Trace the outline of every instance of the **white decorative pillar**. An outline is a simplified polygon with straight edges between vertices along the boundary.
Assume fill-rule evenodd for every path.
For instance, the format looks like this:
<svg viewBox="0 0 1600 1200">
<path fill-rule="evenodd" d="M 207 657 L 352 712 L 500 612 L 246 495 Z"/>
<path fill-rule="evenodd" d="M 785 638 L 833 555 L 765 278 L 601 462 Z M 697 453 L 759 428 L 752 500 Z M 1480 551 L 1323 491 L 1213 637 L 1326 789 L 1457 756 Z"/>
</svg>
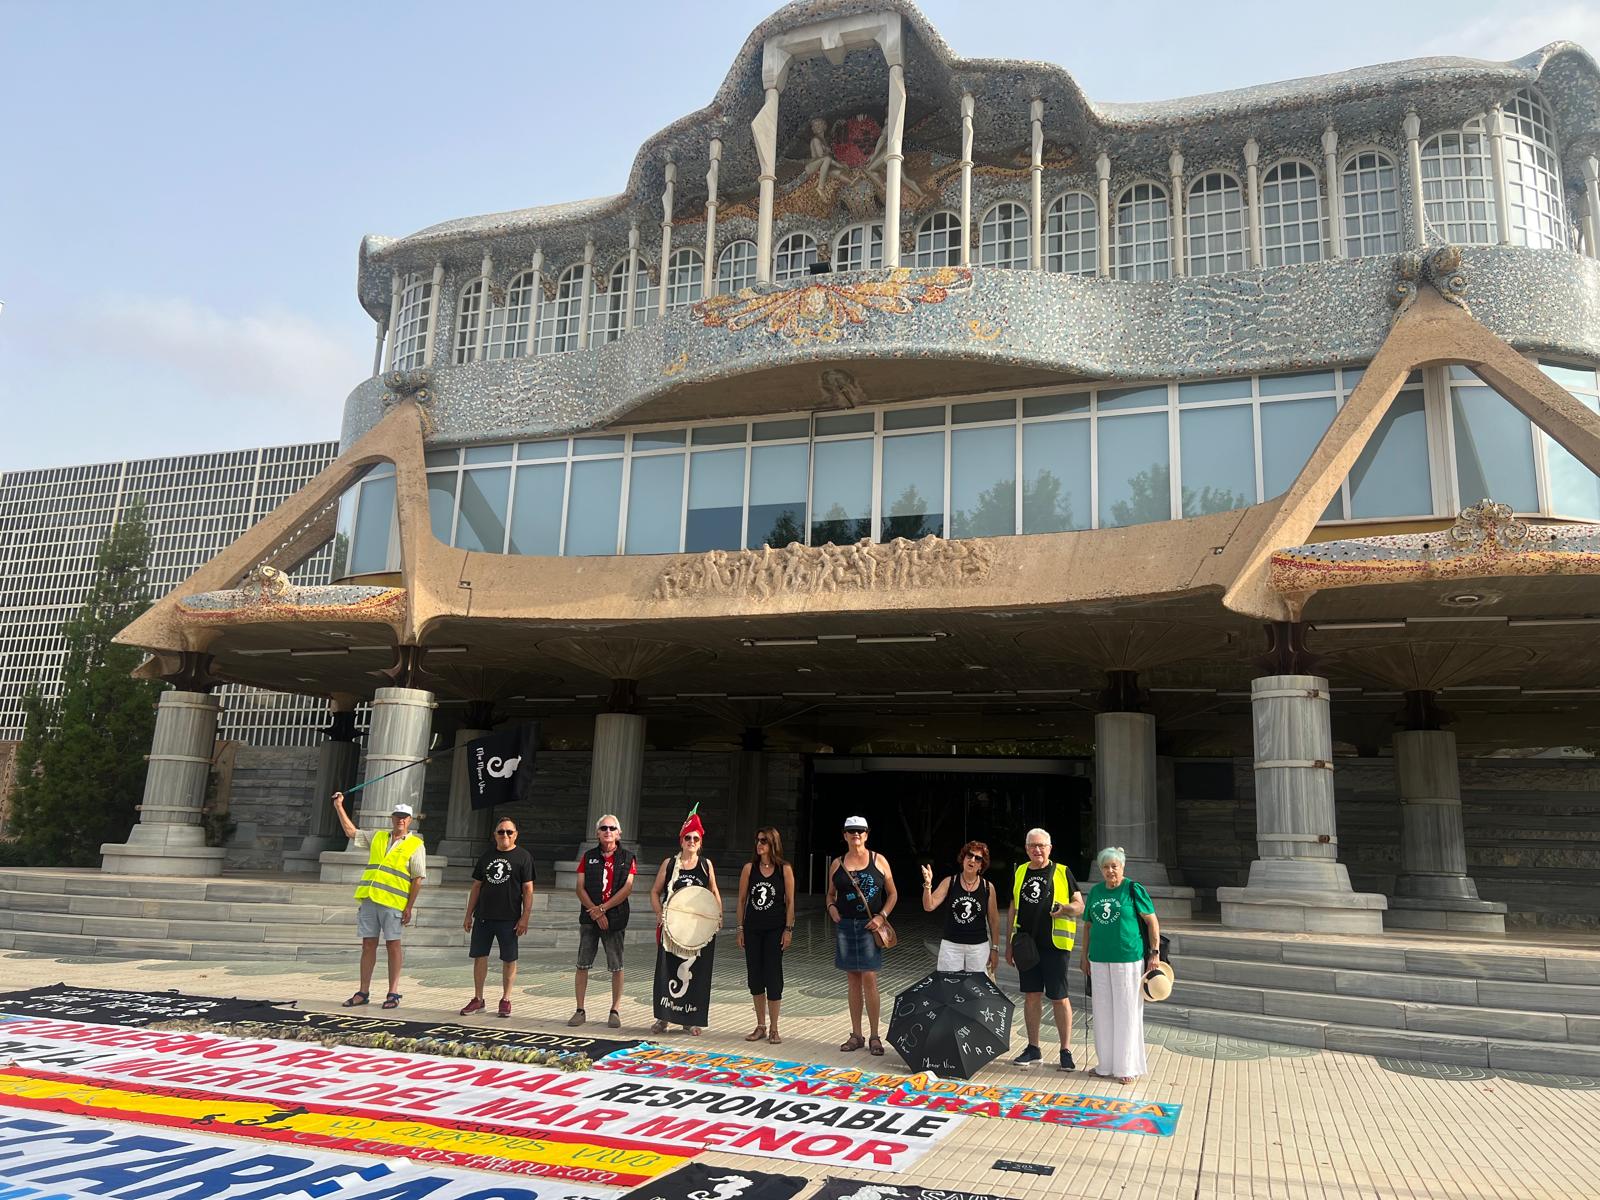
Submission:
<svg viewBox="0 0 1600 1200">
<path fill-rule="evenodd" d="M 490 733 L 488 728 L 463 728 L 457 730 L 454 739 L 450 785 L 444 835 L 437 848 L 439 852 L 454 860 L 471 862 L 492 845 L 490 833 L 494 812 L 492 808 L 474 809 L 471 804 L 472 794 L 467 744 Z M 473 718 L 469 708 L 469 722 Z"/>
<path fill-rule="evenodd" d="M 1600 159 L 1592 155 L 1582 159 L 1582 168 L 1585 184 L 1588 224 L 1587 247 L 1590 257 L 1600 258 Z"/>
<path fill-rule="evenodd" d="M 422 821 L 425 768 L 417 765 L 427 757 L 432 732 L 433 692 L 401 687 L 379 688 L 372 699 L 365 772 L 371 782 L 353 797 L 359 806 L 353 820 L 362 830 L 389 829 L 389 818 L 396 804 L 409 804 L 415 814 L 411 831 L 427 837 Z M 328 851 L 320 856 L 320 880 L 325 883 L 357 882 L 365 868 L 369 851 L 358 848 Z M 429 855 L 429 871 L 437 882 L 447 863 L 436 851 Z M 331 803 L 326 796 L 318 802 Z"/>
<path fill-rule="evenodd" d="M 1230 928 L 1325 933 L 1381 933 L 1387 900 L 1379 894 L 1353 892 L 1346 867 L 1338 859 L 1328 682 L 1311 675 L 1280 675 L 1253 679 L 1251 687 L 1254 734 L 1254 767 L 1258 856 L 1250 868 L 1247 886 L 1217 888 L 1223 925 Z"/>
<path fill-rule="evenodd" d="M 901 243 L 900 235 L 903 163 L 903 141 L 906 95 L 902 63 L 895 61 L 890 63 L 887 113 L 885 131 L 885 208 L 883 262 L 885 267 L 894 268 L 900 265 Z"/>
<path fill-rule="evenodd" d="M 1044 108 L 1043 100 L 1035 98 L 1030 105 L 1030 268 L 1035 271 L 1042 270 L 1043 248 L 1042 155 L 1043 149 L 1043 135 L 1042 124 Z"/>
<path fill-rule="evenodd" d="M 1403 128 L 1407 143 L 1407 156 L 1412 206 L 1413 231 L 1412 244 L 1413 248 L 1421 249 L 1427 245 L 1427 225 L 1420 152 L 1420 118 L 1413 108 L 1408 111 L 1404 119 Z"/>
<path fill-rule="evenodd" d="M 623 331 L 632 330 L 639 263 L 640 230 L 638 220 L 630 221 L 628 240 L 628 265 L 625 277 L 625 288 L 623 322 Z"/>
<path fill-rule="evenodd" d="M 1155 719 L 1151 714 L 1135 712 L 1102 712 L 1095 715 L 1095 785 L 1098 847 L 1122 846 L 1127 854 L 1126 875 L 1142 884 L 1149 891 L 1161 919 L 1192 917 L 1195 893 L 1193 888 L 1172 886 L 1167 866 L 1161 861 L 1158 832 L 1158 784 Z"/>
<path fill-rule="evenodd" d="M 1112 223 L 1111 219 L 1109 186 L 1111 166 L 1109 156 L 1102 151 L 1096 158 L 1098 219 L 1098 263 L 1097 272 L 1100 277 L 1108 277 L 1111 273 L 1112 250 L 1111 235 Z"/>
<path fill-rule="evenodd" d="M 670 158 L 665 165 L 665 184 L 662 199 L 663 216 L 661 226 L 660 268 L 661 278 L 658 294 L 657 314 L 662 317 L 666 314 L 670 279 L 670 265 L 672 250 L 672 229 L 676 172 L 676 165 Z"/>
<path fill-rule="evenodd" d="M 374 354 L 372 372 L 374 376 L 380 374 L 383 368 L 383 359 L 387 334 L 389 326 L 387 320 L 380 320 L 375 322 L 376 334 L 376 343 Z"/>
<path fill-rule="evenodd" d="M 392 369 L 396 350 L 396 338 L 399 312 L 403 290 L 402 276 L 396 271 L 391 277 L 391 303 L 387 329 L 389 336 L 388 347 L 384 362 L 384 370 Z"/>
<path fill-rule="evenodd" d="M 773 223 L 777 129 L 780 89 L 774 83 L 766 87 L 763 106 L 751 123 L 759 167 L 758 184 L 759 188 L 758 211 L 756 280 L 760 283 L 770 283 L 772 275 Z"/>
<path fill-rule="evenodd" d="M 1171 196 L 1173 263 L 1173 277 L 1181 277 L 1186 274 L 1186 230 L 1184 216 L 1184 156 L 1175 148 L 1169 157 L 1169 171 L 1171 186 Z"/>
<path fill-rule="evenodd" d="M 225 849 L 206 846 L 202 814 L 221 706 L 217 697 L 208 693 L 172 690 L 160 694 L 139 818 L 123 844 L 102 844 L 102 866 L 106 872 L 152 876 L 220 876 Z"/>
<path fill-rule="evenodd" d="M 1260 213 L 1259 143 L 1252 137 L 1244 145 L 1244 156 L 1247 170 L 1246 223 L 1249 236 L 1250 264 L 1253 269 L 1261 267 L 1263 260 Z"/>
<path fill-rule="evenodd" d="M 703 270 L 703 296 L 708 297 L 716 293 L 717 252 L 716 229 L 721 152 L 723 147 L 720 138 L 712 138 L 709 147 L 709 164 L 706 178 L 707 194 L 705 213 L 706 235 Z"/>
<path fill-rule="evenodd" d="M 330 800 L 334 791 L 347 791 L 356 781 L 361 749 L 356 743 L 354 699 L 335 699 L 324 739 L 319 748 L 317 771 L 311 797 L 308 830 L 297 850 L 285 851 L 283 868 L 286 873 L 317 873 L 321 854 L 338 846 L 343 840 Z"/>
<path fill-rule="evenodd" d="M 1504 933 L 1506 904 L 1481 900 L 1474 881 L 1468 876 L 1455 734 L 1440 730 L 1413 730 L 1394 733 L 1394 759 L 1402 817 L 1401 868 L 1385 919 L 1386 927 Z"/>
<path fill-rule="evenodd" d="M 646 717 L 631 713 L 601 713 L 595 717 L 586 837 L 591 834 L 600 816 L 613 812 L 620 818 L 623 839 L 636 845 L 639 837 L 639 819 Z"/>
<path fill-rule="evenodd" d="M 439 313 L 442 302 L 442 292 L 444 277 L 444 266 L 442 260 L 436 262 L 433 270 L 424 351 L 424 366 L 431 366 L 434 361 L 436 334 L 439 323 Z"/>
<path fill-rule="evenodd" d="M 1498 244 L 1507 245 L 1511 242 L 1510 210 L 1505 167 L 1503 111 L 1499 105 L 1494 105 L 1483 118 L 1490 140 L 1492 181 L 1494 190 L 1497 236 Z"/>
<path fill-rule="evenodd" d="M 578 349 L 586 349 L 589 342 L 589 326 L 593 287 L 592 287 L 595 246 L 592 236 L 586 240 L 583 258 L 579 313 Z"/>
<path fill-rule="evenodd" d="M 962 140 L 960 211 L 961 241 L 959 265 L 970 266 L 973 240 L 971 223 L 974 120 L 974 98 L 970 92 L 964 92 L 961 100 Z"/>
<path fill-rule="evenodd" d="M 543 293 L 542 276 L 543 254 L 542 247 L 535 248 L 530 267 L 533 291 L 524 354 L 530 357 L 536 353 L 540 312 L 543 304 Z"/>
<path fill-rule="evenodd" d="M 480 278 L 482 285 L 481 289 L 478 331 L 473 355 L 474 361 L 483 361 L 486 356 L 491 315 L 491 297 L 490 293 L 493 268 L 492 255 L 486 252 L 482 260 Z"/>
<path fill-rule="evenodd" d="M 1343 233 L 1342 189 L 1337 171 L 1338 134 L 1330 123 L 1323 132 L 1322 141 L 1327 218 L 1328 224 L 1327 242 L 1328 256 L 1335 259 L 1344 258 Z"/>
</svg>

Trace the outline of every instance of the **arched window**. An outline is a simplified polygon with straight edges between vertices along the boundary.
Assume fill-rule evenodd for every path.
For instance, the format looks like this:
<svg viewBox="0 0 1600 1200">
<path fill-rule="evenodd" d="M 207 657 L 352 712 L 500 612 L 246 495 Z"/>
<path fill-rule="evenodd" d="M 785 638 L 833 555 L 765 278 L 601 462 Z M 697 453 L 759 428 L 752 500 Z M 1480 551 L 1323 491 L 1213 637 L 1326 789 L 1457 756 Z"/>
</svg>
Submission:
<svg viewBox="0 0 1600 1200">
<path fill-rule="evenodd" d="M 454 363 L 458 365 L 472 362 L 476 356 L 478 338 L 483 314 L 484 298 L 484 283 L 481 277 L 462 287 L 459 301 L 454 356 Z"/>
<path fill-rule="evenodd" d="M 1164 188 L 1152 183 L 1138 183 L 1127 188 L 1118 200 L 1116 210 L 1116 276 L 1120 279 L 1144 282 L 1166 280 L 1170 277 L 1171 263 L 1170 204 Z"/>
<path fill-rule="evenodd" d="M 954 213 L 940 210 L 923 219 L 917 230 L 911 265 L 921 268 L 959 265 L 962 233 L 959 217 Z"/>
<path fill-rule="evenodd" d="M 790 233 L 777 244 L 774 255 L 773 282 L 780 285 L 804 282 L 810 273 L 808 268 L 819 259 L 816 240 L 806 233 Z"/>
<path fill-rule="evenodd" d="M 980 223 L 979 266 L 1018 269 L 1027 269 L 1030 263 L 1028 211 L 1021 205 L 1010 202 L 1001 202 L 989 209 Z"/>
<path fill-rule="evenodd" d="M 1098 220 L 1093 197 L 1084 192 L 1068 192 L 1054 199 L 1046 210 L 1044 226 L 1044 267 L 1050 271 L 1092 276 L 1098 272 Z"/>
<path fill-rule="evenodd" d="M 504 306 L 491 310 L 484 355 L 489 361 L 521 357 L 526 353 L 530 330 L 537 304 L 537 276 L 530 269 L 516 276 L 507 289 Z"/>
<path fill-rule="evenodd" d="M 604 292 L 597 288 L 590 302 L 590 322 L 589 343 L 591 347 L 612 341 L 621 336 L 624 328 L 624 315 L 627 304 L 628 257 L 624 256 L 613 267 L 608 275 Z"/>
<path fill-rule="evenodd" d="M 1262 256 L 1264 265 L 1270 267 L 1316 261 L 1322 258 L 1322 234 L 1319 185 L 1315 172 L 1308 164 L 1292 160 L 1275 164 L 1263 177 L 1261 193 Z"/>
<path fill-rule="evenodd" d="M 1421 146 L 1421 169 L 1425 219 L 1428 225 L 1426 241 L 1462 245 L 1486 245 L 1495 243 L 1497 234 L 1490 144 L 1480 120 L 1474 120 L 1461 130 L 1435 134 Z"/>
<path fill-rule="evenodd" d="M 1375 151 L 1362 151 L 1347 159 L 1342 170 L 1342 200 L 1344 249 L 1348 258 L 1390 254 L 1399 251 L 1401 242 L 1395 162 L 1385 154 Z"/>
<path fill-rule="evenodd" d="M 883 226 L 877 223 L 870 225 L 858 225 L 847 228 L 836 239 L 831 265 L 833 271 L 851 271 L 883 267 Z"/>
<path fill-rule="evenodd" d="M 1187 261 L 1189 275 L 1200 276 L 1242 270 L 1246 268 L 1245 209 L 1242 190 L 1236 176 L 1223 172 L 1209 172 L 1196 179 L 1189 188 L 1184 215 L 1187 239 Z"/>
<path fill-rule="evenodd" d="M 561 273 L 556 285 L 554 297 L 544 299 L 540 307 L 538 338 L 538 353 L 543 354 L 575 350 L 578 344 L 582 294 L 585 283 L 585 269 L 581 264 L 569 267 Z"/>
<path fill-rule="evenodd" d="M 1570 242 L 1562 195 L 1561 175 L 1551 117 L 1541 100 L 1527 89 L 1515 93 L 1503 108 L 1503 138 L 1507 200 L 1511 240 L 1515 244 L 1536 248 L 1566 248 Z"/>
<path fill-rule="evenodd" d="M 756 278 L 757 250 L 754 241 L 738 240 L 727 245 L 718 256 L 716 283 L 716 293 L 731 294 L 753 285 Z"/>
<path fill-rule="evenodd" d="M 639 328 L 655 320 L 659 306 L 660 292 L 659 275 L 652 272 L 651 264 L 641 256 L 637 260 L 634 288 L 634 307 L 633 328 Z"/>
<path fill-rule="evenodd" d="M 418 273 L 407 276 L 403 282 L 399 308 L 393 336 L 392 368 L 399 370 L 409 370 L 425 365 L 427 330 L 433 302 L 433 288 L 431 276 Z"/>
<path fill-rule="evenodd" d="M 670 260 L 666 279 L 668 311 L 687 306 L 703 299 L 703 266 L 701 254 L 696 250 L 684 248 L 674 251 Z"/>
</svg>

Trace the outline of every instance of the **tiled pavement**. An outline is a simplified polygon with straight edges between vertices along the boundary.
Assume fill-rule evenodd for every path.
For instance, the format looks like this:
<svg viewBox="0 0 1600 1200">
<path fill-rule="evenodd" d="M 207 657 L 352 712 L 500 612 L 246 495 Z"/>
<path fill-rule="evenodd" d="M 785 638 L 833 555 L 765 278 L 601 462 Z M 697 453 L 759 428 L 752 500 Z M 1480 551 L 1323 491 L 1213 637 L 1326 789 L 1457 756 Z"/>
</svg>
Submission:
<svg viewBox="0 0 1600 1200">
<path fill-rule="evenodd" d="M 1542 1076 L 1434 1066 L 1263 1043 L 1150 1025 L 1151 1075 L 1128 1089 L 1089 1077 L 993 1065 L 983 1072 L 985 1082 L 1053 1085 L 1115 1096 L 1135 1095 L 1184 1105 L 1176 1134 L 1169 1138 L 971 1118 L 904 1177 L 907 1182 L 1029 1199 L 1048 1197 L 1304 1197 L 1593 1198 L 1600 1193 L 1600 1079 Z M 298 998 L 302 1006 L 332 1009 L 353 989 L 354 947 L 349 970 L 316 963 L 113 961 L 6 952 L 0 958 L 0 982 L 7 990 L 55 982 L 275 999 Z M 830 933 L 818 919 L 803 922 L 787 962 L 788 992 L 784 1006 L 785 1056 L 797 1060 L 895 1067 L 899 1060 L 840 1055 L 836 1046 L 846 1032 L 842 980 L 832 967 Z M 560 1030 L 571 1011 L 571 951 L 525 951 L 518 979 L 515 1022 Z M 727 936 L 719 943 L 711 1026 L 699 1044 L 705 1048 L 746 1050 L 742 1037 L 753 1023 L 738 949 Z M 458 968 L 430 966 L 406 973 L 403 1016 L 450 1017 L 471 994 L 466 961 Z M 641 935 L 626 955 L 625 1027 L 639 1033 L 650 1019 L 646 1002 L 654 950 Z M 885 1000 L 932 965 L 928 945 L 902 930 L 903 944 L 890 955 L 882 979 Z M 1000 1173 L 991 1168 L 997 1158 L 1051 1164 L 1052 1176 Z M 609 981 L 601 971 L 592 976 L 590 1010 L 604 1015 Z M 1086 1029 L 1079 1012 L 1073 1042 L 1082 1066 Z M 818 1175 L 821 1170 L 783 1162 L 774 1168 Z M 1001 982 L 1014 992 L 1014 976 L 1002 970 Z"/>
</svg>

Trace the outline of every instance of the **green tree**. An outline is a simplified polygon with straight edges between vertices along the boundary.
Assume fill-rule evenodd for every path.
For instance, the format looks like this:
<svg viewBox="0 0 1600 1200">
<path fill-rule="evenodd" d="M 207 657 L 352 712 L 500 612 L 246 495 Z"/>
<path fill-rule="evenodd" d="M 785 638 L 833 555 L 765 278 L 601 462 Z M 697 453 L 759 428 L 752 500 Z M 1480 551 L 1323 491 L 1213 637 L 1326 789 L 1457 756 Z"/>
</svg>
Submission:
<svg viewBox="0 0 1600 1200">
<path fill-rule="evenodd" d="M 851 518 L 841 504 L 835 502 L 820 520 L 814 521 L 812 545 L 831 543 L 842 545 L 852 544 L 871 536 L 871 518 Z"/>
<path fill-rule="evenodd" d="M 18 785 L 13 799 L 14 831 L 32 858 L 42 865 L 95 865 L 102 843 L 122 840 L 134 822 L 142 790 L 160 685 L 131 677 L 143 656 L 138 649 L 113 643 L 113 636 L 148 608 L 150 538 L 142 498 L 136 498 L 98 548 L 95 577 L 82 608 L 63 628 L 68 650 L 62 672 L 63 690 L 59 700 L 49 704 L 35 693 L 30 699 L 27 727 L 19 755 Z"/>
<path fill-rule="evenodd" d="M 1170 502 L 1170 468 L 1165 464 L 1154 464 L 1128 480 L 1129 494 L 1127 499 L 1113 503 L 1111 508 L 1114 525 L 1124 526 L 1171 519 Z M 1181 489 L 1182 515 L 1188 517 L 1245 507 L 1250 502 L 1228 489 L 1214 488 L 1208 485 L 1198 491 L 1186 486 Z"/>
<path fill-rule="evenodd" d="M 891 504 L 888 514 L 884 517 L 880 541 L 887 543 L 897 537 L 903 537 L 909 540 L 917 540 L 929 534 L 939 534 L 941 513 L 929 511 L 929 504 L 913 483 L 907 486 L 897 499 Z"/>
</svg>

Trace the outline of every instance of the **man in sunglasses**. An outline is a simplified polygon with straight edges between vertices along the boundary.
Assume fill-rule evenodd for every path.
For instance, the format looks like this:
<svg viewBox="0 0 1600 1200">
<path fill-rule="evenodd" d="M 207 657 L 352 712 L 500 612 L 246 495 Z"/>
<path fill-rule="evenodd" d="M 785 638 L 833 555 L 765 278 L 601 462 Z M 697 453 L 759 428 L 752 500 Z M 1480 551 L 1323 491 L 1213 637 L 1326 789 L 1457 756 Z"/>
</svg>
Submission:
<svg viewBox="0 0 1600 1200">
<path fill-rule="evenodd" d="M 470 955 L 473 963 L 474 997 L 459 1012 L 464 1016 L 485 1010 L 484 990 L 490 946 L 498 941 L 502 970 L 502 994 L 497 1010 L 499 1017 L 508 1017 L 512 1011 L 512 991 L 517 970 L 518 938 L 527 931 L 535 880 L 534 864 L 529 852 L 517 846 L 518 830 L 514 819 L 502 817 L 494 823 L 492 835 L 494 846 L 479 857 L 473 871 L 473 882 L 467 902 L 463 928 L 471 934 Z"/>
<path fill-rule="evenodd" d="M 601 945 L 604 949 L 607 967 L 611 975 L 611 1006 L 606 1024 L 612 1028 L 621 1028 L 619 1008 L 623 989 L 623 960 L 625 929 L 630 915 L 629 900 L 636 876 L 636 857 L 620 843 L 620 820 L 613 814 L 606 814 L 596 822 L 597 845 L 582 854 L 578 860 L 576 893 L 580 906 L 580 941 L 575 978 L 575 1011 L 567 1026 L 578 1027 L 586 1022 L 585 1004 L 588 976 Z"/>
</svg>

